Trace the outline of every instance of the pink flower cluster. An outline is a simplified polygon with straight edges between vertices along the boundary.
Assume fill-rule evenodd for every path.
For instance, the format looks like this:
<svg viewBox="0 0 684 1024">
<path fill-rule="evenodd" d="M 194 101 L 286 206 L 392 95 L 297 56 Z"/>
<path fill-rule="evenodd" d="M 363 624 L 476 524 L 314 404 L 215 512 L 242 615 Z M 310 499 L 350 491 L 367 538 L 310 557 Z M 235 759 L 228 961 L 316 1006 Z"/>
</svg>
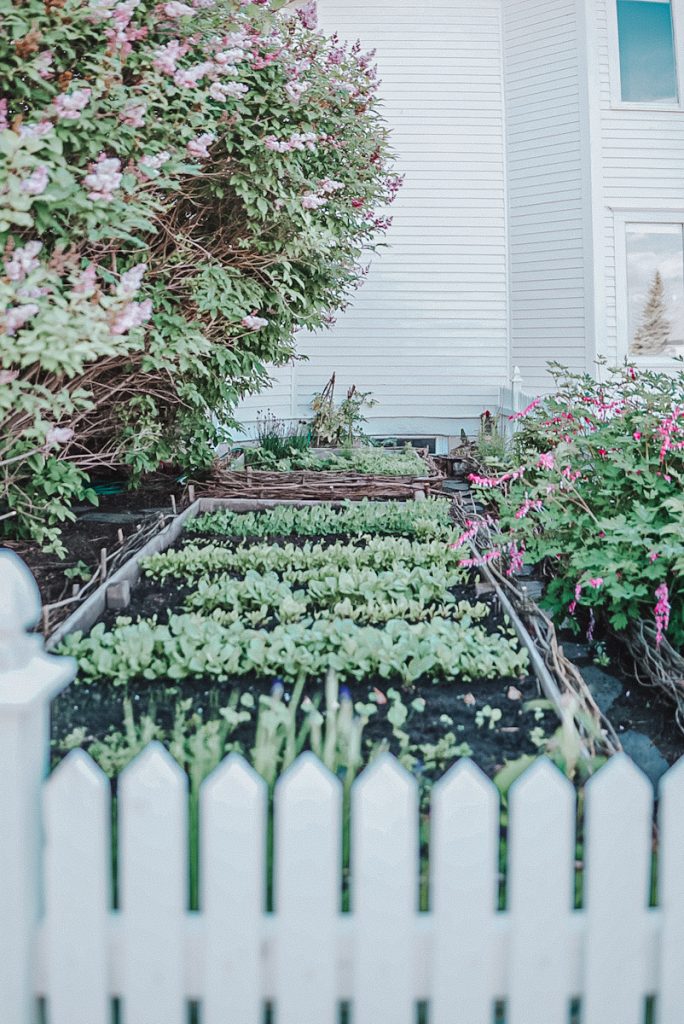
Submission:
<svg viewBox="0 0 684 1024">
<path fill-rule="evenodd" d="M 187 145 L 186 149 L 188 154 L 192 157 L 198 159 L 208 159 L 210 156 L 208 146 L 215 141 L 215 134 L 207 132 L 198 136 L 195 140 L 191 140 Z"/>
<path fill-rule="evenodd" d="M 318 26 L 318 14 L 316 0 L 309 0 L 311 1 L 298 9 L 297 15 L 304 28 L 311 30 L 316 30 Z"/>
<path fill-rule="evenodd" d="M 143 262 L 129 269 L 121 275 L 117 288 L 117 295 L 126 298 L 132 298 L 140 289 L 143 277 L 147 268 L 147 264 Z"/>
<path fill-rule="evenodd" d="M 290 136 L 289 140 L 278 140 L 276 136 L 272 135 L 268 136 L 263 140 L 266 148 L 274 152 L 283 153 L 308 150 L 315 152 L 317 143 L 319 140 L 318 134 L 311 132 L 304 133 L 295 133 Z"/>
<path fill-rule="evenodd" d="M 38 313 L 39 307 L 34 303 L 29 303 L 11 308 L 6 313 L 5 318 L 4 329 L 7 335 L 12 336 L 20 329 L 34 316 Z"/>
<path fill-rule="evenodd" d="M 119 116 L 122 123 L 127 126 L 136 128 L 144 126 L 145 122 L 146 106 L 146 102 L 133 102 L 128 104 L 121 112 Z"/>
<path fill-rule="evenodd" d="M 524 558 L 526 549 L 524 543 L 519 546 L 516 541 L 512 541 L 508 552 L 510 560 L 510 565 L 506 572 L 506 576 L 510 577 L 522 570 L 524 566 Z"/>
<path fill-rule="evenodd" d="M 58 120 L 78 120 L 82 112 L 88 104 L 91 96 L 91 89 L 86 87 L 85 88 L 77 89 L 68 94 L 64 93 L 57 96 L 54 101 L 54 109 Z"/>
<path fill-rule="evenodd" d="M 458 564 L 461 567 L 466 567 L 470 568 L 483 566 L 502 557 L 502 552 L 498 549 L 494 549 L 477 558 L 465 559 L 460 560 Z"/>
<path fill-rule="evenodd" d="M 48 168 L 44 165 L 38 165 L 28 177 L 23 180 L 20 187 L 23 192 L 29 195 L 36 196 L 42 195 L 46 188 L 49 182 L 49 175 Z"/>
<path fill-rule="evenodd" d="M 88 169 L 89 173 L 84 177 L 84 185 L 89 189 L 88 196 L 92 201 L 112 201 L 114 197 L 114 191 L 119 188 L 122 179 L 121 162 L 117 157 L 107 157 L 105 153 L 101 153 L 96 161 L 90 164 Z"/>
<path fill-rule="evenodd" d="M 669 626 L 671 607 L 669 599 L 669 591 L 666 583 L 662 583 L 655 591 L 655 595 L 657 602 L 654 611 L 656 626 L 656 645 L 660 645 Z"/>
<path fill-rule="evenodd" d="M 574 599 L 569 605 L 568 610 L 571 615 L 574 615 L 576 610 L 577 604 L 581 599 L 582 593 L 585 587 L 589 587 L 593 589 L 599 589 L 603 586 L 605 581 L 602 577 L 589 578 L 590 579 L 584 583 L 577 583 L 575 589 L 575 595 Z"/>
<path fill-rule="evenodd" d="M 524 467 L 520 467 L 514 471 L 509 471 L 499 477 L 486 477 L 473 473 L 468 475 L 468 480 L 478 486 L 486 488 L 491 488 L 503 486 L 504 484 L 518 480 L 523 476 L 525 471 Z"/>
<path fill-rule="evenodd" d="M 450 547 L 453 550 L 457 550 L 469 541 L 475 538 L 478 532 L 480 524 L 476 521 L 467 519 L 465 524 L 466 528 L 464 532 L 459 537 Z"/>
<path fill-rule="evenodd" d="M 524 418 L 537 408 L 542 401 L 542 397 L 538 396 L 523 410 L 510 416 L 508 420 L 516 420 Z"/>
<path fill-rule="evenodd" d="M 684 441 L 677 442 L 673 439 L 680 431 L 678 420 L 684 416 L 684 409 L 680 409 L 676 406 L 671 415 L 665 418 L 659 425 L 657 431 L 661 438 L 661 446 L 659 458 L 661 463 L 665 460 L 667 453 L 671 450 L 683 449 L 684 445 Z"/>
<path fill-rule="evenodd" d="M 515 518 L 519 520 L 524 518 L 532 511 L 539 511 L 543 507 L 543 503 L 540 499 L 532 500 L 528 497 L 526 497 L 522 505 L 518 509 L 515 514 Z"/>
<path fill-rule="evenodd" d="M 291 81 L 285 85 L 285 91 L 290 100 L 294 103 L 298 103 L 311 86 L 311 82 L 305 82 Z"/>
<path fill-rule="evenodd" d="M 244 317 L 241 322 L 242 326 L 251 331 L 256 331 L 268 326 L 270 320 L 253 314 L 251 314 Z"/>
<path fill-rule="evenodd" d="M 309 193 L 311 194 L 305 194 L 301 199 L 301 204 L 304 210 L 315 210 L 326 205 L 328 201 L 326 197 Z"/>
<path fill-rule="evenodd" d="M 144 325 L 150 319 L 152 312 L 152 303 L 149 299 L 142 302 L 129 302 L 118 312 L 111 323 L 110 328 L 111 334 L 119 336 L 127 333 L 131 330 Z"/>
<path fill-rule="evenodd" d="M 30 241 L 23 247 L 17 248 L 12 254 L 10 258 L 5 260 L 4 266 L 6 275 L 10 281 L 17 283 L 22 281 L 40 265 L 37 257 L 42 248 L 42 243 L 38 241 Z"/>
</svg>

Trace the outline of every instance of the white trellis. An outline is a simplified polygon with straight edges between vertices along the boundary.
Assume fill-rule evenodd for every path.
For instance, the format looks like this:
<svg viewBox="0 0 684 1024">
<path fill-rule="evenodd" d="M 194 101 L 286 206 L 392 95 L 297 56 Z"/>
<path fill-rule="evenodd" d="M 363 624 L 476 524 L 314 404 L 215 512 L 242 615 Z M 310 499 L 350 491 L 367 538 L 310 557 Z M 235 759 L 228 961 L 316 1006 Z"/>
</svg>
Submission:
<svg viewBox="0 0 684 1024">
<path fill-rule="evenodd" d="M 510 385 L 499 386 L 499 413 L 501 418 L 503 431 L 506 436 L 510 437 L 517 431 L 519 424 L 515 417 L 529 406 L 537 396 L 527 392 L 523 388 L 523 380 L 520 369 L 516 366 L 513 371 Z"/>
<path fill-rule="evenodd" d="M 47 1024 L 111 1024 L 111 999 L 120 999 L 123 1024 L 187 1024 L 188 1002 L 200 1003 L 202 1024 L 262 1024 L 264 1003 L 274 1004 L 276 1024 L 337 1024 L 340 1001 L 351 1004 L 353 1024 L 415 1024 L 417 1001 L 429 1003 L 431 1024 L 492 1024 L 494 1001 L 506 1002 L 506 1024 L 567 1024 L 570 1000 L 582 999 L 582 1024 L 643 1024 L 646 998 L 656 996 L 656 1024 L 680 1024 L 684 1017 L 684 769 L 681 764 L 664 776 L 659 805 L 658 905 L 650 908 L 653 794 L 650 783 L 623 754 L 616 757 L 586 787 L 584 909 L 574 910 L 576 805 L 573 786 L 542 758 L 512 788 L 508 812 L 507 910 L 498 911 L 500 802 L 494 785 L 467 760 L 454 767 L 433 789 L 429 838 L 430 911 L 419 911 L 419 813 L 416 781 L 389 755 L 378 759 L 353 786 L 351 810 L 350 912 L 342 913 L 342 792 L 340 784 L 312 755 L 303 755 L 275 787 L 274 911 L 265 912 L 268 796 L 264 783 L 241 757 L 230 756 L 203 785 L 200 808 L 200 910 L 188 911 L 187 779 L 165 749 L 153 743 L 124 771 L 118 787 L 118 908 L 112 910 L 111 811 L 109 782 L 85 753 L 71 753 L 46 780 L 48 749 L 48 702 L 73 676 L 72 662 L 44 654 L 39 641 L 24 632 L 39 618 L 38 593 L 25 567 L 10 555 L 0 555 L 0 1015 L 3 1024 L 34 1024 L 36 1001 L 44 999 Z"/>
</svg>

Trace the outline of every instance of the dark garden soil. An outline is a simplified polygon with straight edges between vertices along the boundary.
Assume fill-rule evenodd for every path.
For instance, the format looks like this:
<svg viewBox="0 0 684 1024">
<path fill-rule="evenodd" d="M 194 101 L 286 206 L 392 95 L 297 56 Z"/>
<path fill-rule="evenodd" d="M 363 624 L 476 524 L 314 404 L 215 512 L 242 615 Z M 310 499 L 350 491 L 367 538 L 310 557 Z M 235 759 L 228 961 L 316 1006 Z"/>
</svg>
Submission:
<svg viewBox="0 0 684 1024">
<path fill-rule="evenodd" d="M 385 740 L 391 751 L 398 754 L 399 746 L 385 715 L 390 703 L 384 703 L 388 689 L 398 689 L 406 706 L 418 697 L 425 700 L 425 711 L 410 710 L 405 728 L 413 744 L 435 744 L 451 731 L 457 744 L 467 742 L 479 767 L 492 776 L 508 761 L 538 751 L 529 737 L 532 730 L 540 727 L 550 735 L 558 726 L 555 714 L 550 710 L 543 713 L 524 710 L 524 702 L 540 697 L 536 681 L 529 677 L 524 680 L 510 679 L 464 683 L 436 683 L 422 679 L 410 690 L 382 679 L 350 684 L 351 698 L 367 703 L 370 693 L 379 701 L 378 712 L 370 721 L 364 733 L 367 748 Z M 178 700 L 190 700 L 192 709 L 205 721 L 217 719 L 233 691 L 248 692 L 258 700 L 259 695 L 270 692 L 273 681 L 244 677 L 233 681 L 199 680 L 173 684 L 130 683 L 128 688 L 87 684 L 73 684 L 53 702 L 52 735 L 55 755 L 62 754 L 61 742 L 75 728 L 86 727 L 85 745 L 104 737 L 123 726 L 123 699 L 130 696 L 136 717 L 147 714 L 164 729 L 171 729 Z M 486 722 L 479 728 L 475 722 L 477 711 L 488 705 L 501 710 L 503 716 L 494 730 Z M 255 719 L 236 730 L 230 737 L 248 751 L 254 743 Z M 323 686 L 321 681 L 310 681 L 304 692 L 317 704 L 322 698 Z M 285 687 L 284 700 L 288 702 L 291 688 Z M 507 695 L 515 690 L 515 700 Z"/>
<path fill-rule="evenodd" d="M 101 493 L 97 507 L 90 504 L 75 507 L 76 522 L 63 524 L 61 539 L 67 552 L 64 558 L 44 552 L 35 543 L 20 541 L 3 541 L 2 545 L 15 551 L 27 564 L 37 581 L 43 604 L 50 604 L 61 600 L 70 595 L 73 584 L 79 581 L 64 574 L 81 561 L 94 572 L 98 569 L 101 548 L 107 548 L 110 553 L 120 546 L 118 531 L 122 530 L 125 540 L 129 540 L 137 531 L 137 526 L 143 526 L 163 514 L 172 513 L 171 497 L 173 493 L 180 511 L 184 490 L 175 474 L 158 473 L 145 479 L 143 486 L 133 491 L 124 490 L 120 493 Z M 117 477 L 100 482 L 106 488 L 125 486 L 125 482 Z"/>
</svg>

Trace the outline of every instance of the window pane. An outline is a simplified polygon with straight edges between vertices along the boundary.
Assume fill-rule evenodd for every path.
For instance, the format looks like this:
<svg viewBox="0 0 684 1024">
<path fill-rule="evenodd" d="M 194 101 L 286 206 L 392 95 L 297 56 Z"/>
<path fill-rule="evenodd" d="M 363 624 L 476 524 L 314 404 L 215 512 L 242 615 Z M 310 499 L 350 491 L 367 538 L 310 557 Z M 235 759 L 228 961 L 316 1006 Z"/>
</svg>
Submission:
<svg viewBox="0 0 684 1024">
<path fill-rule="evenodd" d="M 676 72 L 674 38 L 671 3 L 667 0 L 617 0 L 619 33 L 622 100 L 626 102 L 677 102 L 678 96 Z"/>
<path fill-rule="evenodd" d="M 665 224 L 655 225 L 633 224 L 627 226 L 627 274 L 628 286 L 630 355 L 671 355 L 684 354 L 684 233 L 682 225 Z"/>
</svg>

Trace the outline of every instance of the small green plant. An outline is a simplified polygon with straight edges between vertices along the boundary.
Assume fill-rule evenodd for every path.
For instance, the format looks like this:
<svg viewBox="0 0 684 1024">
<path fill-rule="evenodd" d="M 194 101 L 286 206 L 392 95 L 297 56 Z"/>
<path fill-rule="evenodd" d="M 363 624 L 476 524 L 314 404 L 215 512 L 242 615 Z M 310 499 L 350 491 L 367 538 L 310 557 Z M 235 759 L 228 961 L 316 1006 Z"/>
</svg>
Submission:
<svg viewBox="0 0 684 1024">
<path fill-rule="evenodd" d="M 477 711 L 475 717 L 475 723 L 478 728 L 482 728 L 487 723 L 489 729 L 494 730 L 503 717 L 503 713 L 501 709 L 496 707 L 491 707 L 490 705 L 486 705 Z"/>
<path fill-rule="evenodd" d="M 337 407 L 335 403 L 335 390 L 336 378 L 334 373 L 321 393 L 315 395 L 311 402 L 313 417 L 311 431 L 316 446 L 349 446 L 362 437 L 361 427 L 366 421 L 363 410 L 376 405 L 369 392 L 359 392 L 354 384 L 349 389 L 345 398 Z"/>
<path fill-rule="evenodd" d="M 410 445 L 406 445 L 402 453 L 390 453 L 371 446 L 352 448 L 326 455 L 291 446 L 284 441 L 278 445 L 273 444 L 268 448 L 250 449 L 247 453 L 248 464 L 255 468 L 282 472 L 299 471 L 355 473 L 364 475 L 417 477 L 426 475 L 427 468 L 424 462 Z"/>
<path fill-rule="evenodd" d="M 478 456 L 483 465 L 490 467 L 504 466 L 506 459 L 507 451 L 505 438 L 501 433 L 498 420 L 488 409 L 480 417 L 480 425 L 476 445 Z"/>
</svg>

